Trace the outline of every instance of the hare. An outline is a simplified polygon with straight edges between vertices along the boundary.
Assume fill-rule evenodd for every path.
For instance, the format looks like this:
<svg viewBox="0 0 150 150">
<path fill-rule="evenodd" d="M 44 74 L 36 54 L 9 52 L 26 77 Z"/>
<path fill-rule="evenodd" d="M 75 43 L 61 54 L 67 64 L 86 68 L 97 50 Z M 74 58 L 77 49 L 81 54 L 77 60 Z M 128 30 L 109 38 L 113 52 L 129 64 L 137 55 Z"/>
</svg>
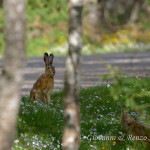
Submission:
<svg viewBox="0 0 150 150">
<path fill-rule="evenodd" d="M 53 61 L 54 57 L 53 53 L 52 55 L 51 53 L 48 57 L 48 53 L 44 53 L 45 70 L 45 73 L 41 75 L 38 79 L 34 84 L 32 89 L 30 93 L 30 98 L 33 100 L 39 100 L 39 99 L 43 101 L 46 105 L 47 101 L 49 105 L 50 104 L 51 96 L 54 86 L 54 82 L 55 68 L 56 67 L 52 66 Z"/>
<path fill-rule="evenodd" d="M 150 127 L 136 120 L 128 114 L 124 112 L 123 112 L 122 116 L 121 125 L 121 129 L 129 135 L 137 136 L 141 137 L 145 137 L 146 138 L 144 142 L 146 146 L 147 145 L 149 148 L 150 144 Z"/>
</svg>

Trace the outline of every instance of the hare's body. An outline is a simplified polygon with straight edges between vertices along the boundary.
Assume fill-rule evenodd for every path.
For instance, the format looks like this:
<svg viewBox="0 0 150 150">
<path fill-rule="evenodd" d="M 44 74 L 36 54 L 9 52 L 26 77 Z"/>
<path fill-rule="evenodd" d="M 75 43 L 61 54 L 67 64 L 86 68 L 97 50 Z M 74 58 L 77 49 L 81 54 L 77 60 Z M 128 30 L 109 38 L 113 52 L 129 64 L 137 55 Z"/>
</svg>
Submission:
<svg viewBox="0 0 150 150">
<path fill-rule="evenodd" d="M 38 80 L 34 83 L 33 87 L 30 93 L 30 98 L 33 100 L 37 100 L 37 101 L 41 100 L 45 103 L 50 103 L 51 96 L 54 86 L 54 80 L 55 68 L 56 67 L 52 66 L 53 57 L 54 57 L 52 53 L 49 57 L 48 59 L 48 55 L 46 52 L 44 55 L 44 60 L 46 65 L 45 69 L 45 73 L 40 76 Z"/>
<path fill-rule="evenodd" d="M 146 125 L 145 124 L 140 122 L 136 120 L 128 114 L 124 112 L 123 112 L 122 116 L 121 125 L 121 129 L 129 135 L 138 136 L 146 137 L 146 140 L 144 141 L 147 145 L 148 144 L 149 149 L 150 147 L 150 127 Z"/>
<path fill-rule="evenodd" d="M 30 93 L 30 97 L 34 100 L 38 100 L 42 99 L 45 104 L 48 100 L 48 103 L 50 103 L 50 97 L 54 87 L 54 77 L 52 77 L 48 74 L 43 74 L 37 81 L 33 86 L 33 87 Z"/>
</svg>

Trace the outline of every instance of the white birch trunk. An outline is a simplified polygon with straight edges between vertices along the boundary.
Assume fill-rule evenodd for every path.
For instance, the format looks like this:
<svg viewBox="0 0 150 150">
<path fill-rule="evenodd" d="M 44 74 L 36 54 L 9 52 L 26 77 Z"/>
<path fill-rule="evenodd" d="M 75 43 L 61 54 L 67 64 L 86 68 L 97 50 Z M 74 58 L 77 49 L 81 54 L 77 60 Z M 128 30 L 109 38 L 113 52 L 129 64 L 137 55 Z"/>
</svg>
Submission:
<svg viewBox="0 0 150 150">
<path fill-rule="evenodd" d="M 22 78 L 22 70 L 24 66 L 24 62 L 25 42 L 25 13 L 24 15 L 25 7 L 25 0 L 5 0 L 4 2 L 5 10 L 6 24 L 5 28 L 6 38 L 6 48 L 3 68 L 4 66 L 2 78 L 0 80 L 0 133 L 0 150 L 7 150 L 11 149 L 11 144 L 12 146 L 14 136 L 16 132 L 16 122 L 19 108 L 20 98 L 20 90 Z"/>
<path fill-rule="evenodd" d="M 79 92 L 80 64 L 81 57 L 82 41 L 82 20 L 81 16 L 83 3 L 83 0 L 68 0 L 69 12 L 69 36 L 68 40 L 69 44 L 69 52 L 67 57 L 66 66 L 64 92 L 64 116 L 65 122 L 64 126 L 63 143 L 63 150 L 78 150 L 79 148 L 80 125 L 79 120 L 80 115 L 79 114 L 79 108 L 78 104 L 79 98 Z"/>
</svg>

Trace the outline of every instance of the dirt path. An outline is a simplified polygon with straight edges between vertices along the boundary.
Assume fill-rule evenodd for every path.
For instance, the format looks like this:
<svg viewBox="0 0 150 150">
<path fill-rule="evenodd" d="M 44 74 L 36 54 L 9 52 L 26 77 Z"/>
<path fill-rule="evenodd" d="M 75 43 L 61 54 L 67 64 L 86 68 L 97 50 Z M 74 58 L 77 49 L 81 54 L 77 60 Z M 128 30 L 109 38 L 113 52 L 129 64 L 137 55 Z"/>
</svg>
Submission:
<svg viewBox="0 0 150 150">
<path fill-rule="evenodd" d="M 103 59 L 103 60 L 106 64 L 110 64 L 113 66 L 117 66 L 119 67 L 121 72 L 128 74 L 130 76 L 150 76 L 150 52 L 138 52 L 136 53 L 121 53 L 102 55 L 95 55 L 97 56 L 92 55 L 88 56 L 84 56 L 82 57 L 81 78 L 81 87 L 85 87 L 98 85 L 101 84 L 99 81 L 100 76 L 104 74 L 108 74 L 109 72 L 99 60 L 99 58 Z M 44 64 L 42 56 L 41 58 L 28 58 L 27 60 L 27 64 L 24 70 L 24 74 L 25 78 L 22 89 L 22 95 L 24 96 L 28 96 L 33 84 L 36 80 L 44 71 Z M 66 57 L 55 57 L 54 60 L 54 64 L 56 69 L 55 84 L 55 90 L 64 88 L 63 87 L 64 77 L 65 63 Z M 0 70 L 2 66 L 2 59 L 0 59 Z"/>
</svg>

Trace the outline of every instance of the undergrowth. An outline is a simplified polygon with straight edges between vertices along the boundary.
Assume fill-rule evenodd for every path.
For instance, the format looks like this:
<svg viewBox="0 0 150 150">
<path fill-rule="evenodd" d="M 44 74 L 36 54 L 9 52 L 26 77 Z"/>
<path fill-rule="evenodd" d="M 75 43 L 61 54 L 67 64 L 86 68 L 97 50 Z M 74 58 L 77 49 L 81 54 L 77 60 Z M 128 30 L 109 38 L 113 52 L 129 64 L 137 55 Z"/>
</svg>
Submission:
<svg viewBox="0 0 150 150">
<path fill-rule="evenodd" d="M 28 0 L 26 11 L 26 56 L 30 57 L 37 56 L 43 56 L 44 51 L 55 53 L 55 55 L 66 55 L 68 51 L 68 46 L 67 42 L 68 38 L 68 10 L 67 1 L 62 0 L 56 1 L 58 2 L 52 1 L 44 1 L 38 0 L 36 1 Z M 82 53 L 86 55 L 98 53 L 111 53 L 115 52 L 136 51 L 146 51 L 150 49 L 150 34 L 149 21 L 147 17 L 141 12 L 140 19 L 137 23 L 133 24 L 128 23 L 127 25 L 118 25 L 117 28 L 118 28 L 116 32 L 112 32 L 102 27 L 97 28 L 92 31 L 92 27 L 88 24 L 86 20 L 84 20 L 87 16 L 86 10 L 86 6 L 84 6 L 83 13 L 83 48 Z M 0 56 L 4 56 L 5 44 L 5 38 L 4 34 L 5 32 L 5 28 L 4 9 L 0 8 Z"/>
<path fill-rule="evenodd" d="M 134 109 L 140 106 L 150 104 L 149 98 L 150 84 L 150 79 L 146 78 L 142 79 L 136 78 L 123 78 L 122 80 L 123 84 L 119 87 L 116 88 L 116 85 L 121 83 L 114 82 L 113 84 L 108 84 L 101 86 L 92 87 L 80 90 L 80 103 L 79 101 L 80 109 L 81 138 L 80 149 L 83 150 L 105 149 L 116 150 L 136 149 L 145 150 L 138 143 L 137 141 L 119 139 L 118 137 L 123 138 L 124 133 L 120 130 L 121 120 L 121 113 L 125 111 L 132 115 L 136 119 L 140 121 L 144 121 L 145 123 L 150 124 L 150 107 L 144 107 L 141 109 Z M 57 92 L 52 95 L 51 105 L 49 105 L 37 102 L 31 103 L 31 100 L 27 97 L 23 97 L 21 103 L 17 127 L 18 125 L 18 132 L 14 140 L 13 149 L 22 149 L 26 150 L 35 149 L 50 149 L 54 150 L 62 148 L 62 140 L 64 120 L 63 119 L 63 92 Z M 131 95 L 134 100 L 135 107 L 132 107 L 132 105 L 126 105 L 126 101 Z M 114 91 L 114 95 L 118 95 L 113 97 L 112 91 Z M 116 91 L 120 89 L 121 93 Z"/>
</svg>

